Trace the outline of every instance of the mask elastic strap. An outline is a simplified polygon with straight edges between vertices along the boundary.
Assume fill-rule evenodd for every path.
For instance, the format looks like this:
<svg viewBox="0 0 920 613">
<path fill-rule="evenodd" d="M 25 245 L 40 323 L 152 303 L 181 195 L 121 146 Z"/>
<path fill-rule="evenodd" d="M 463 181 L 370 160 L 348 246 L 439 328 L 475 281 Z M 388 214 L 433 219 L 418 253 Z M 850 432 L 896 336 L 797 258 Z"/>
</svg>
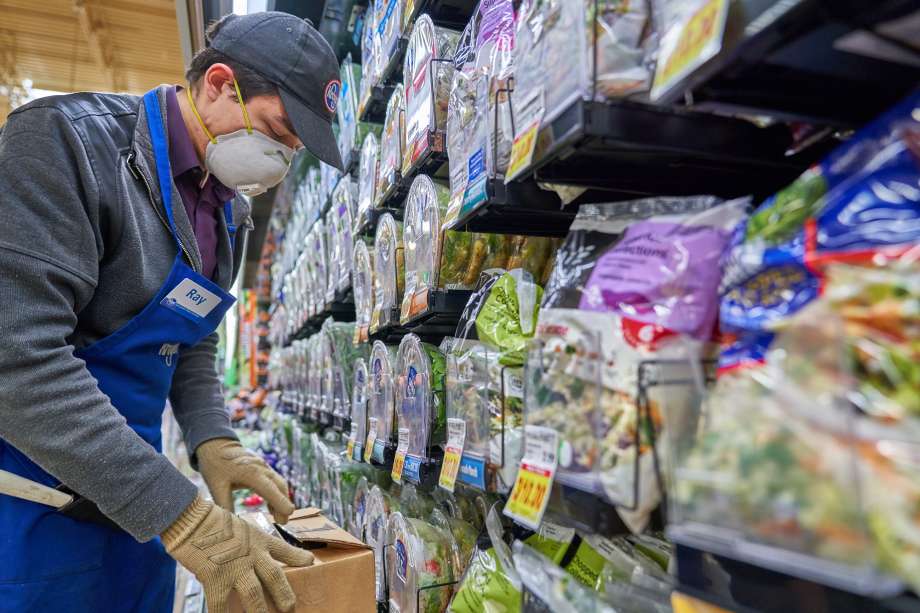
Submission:
<svg viewBox="0 0 920 613">
<path fill-rule="evenodd" d="M 218 143 L 211 133 L 205 125 L 197 109 L 191 94 L 191 89 L 190 87 L 185 90 L 192 110 L 196 118 L 207 136 L 212 144 Z"/>
<path fill-rule="evenodd" d="M 233 80 L 237 96 L 241 106 L 244 120 L 244 123 L 248 133 L 252 134 L 253 130 L 245 104 L 237 81 L 234 76 Z"/>
</svg>

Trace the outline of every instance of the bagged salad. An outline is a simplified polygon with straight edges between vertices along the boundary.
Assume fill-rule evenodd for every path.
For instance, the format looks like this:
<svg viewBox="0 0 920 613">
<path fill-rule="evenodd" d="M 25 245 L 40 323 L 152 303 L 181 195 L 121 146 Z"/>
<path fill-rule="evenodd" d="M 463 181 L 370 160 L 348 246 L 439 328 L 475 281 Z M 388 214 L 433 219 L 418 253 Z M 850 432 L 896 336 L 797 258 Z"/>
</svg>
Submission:
<svg viewBox="0 0 920 613">
<path fill-rule="evenodd" d="M 618 506 L 618 511 L 631 530 L 640 531 L 661 498 L 651 445 L 660 437 L 665 413 L 687 413 L 695 407 L 699 390 L 691 385 L 661 385 L 648 388 L 645 410 L 640 411 L 638 392 L 639 370 L 649 368 L 659 381 L 687 380 L 689 370 L 712 351 L 710 341 L 714 333 L 721 259 L 732 229 L 744 215 L 746 200 L 723 202 L 710 196 L 649 199 L 611 206 L 588 206 L 580 211 L 558 256 L 540 311 L 536 345 L 528 360 L 526 393 L 527 423 L 555 428 L 560 433 L 560 469 L 577 488 L 603 495 Z M 659 360 L 656 366 L 645 365 L 648 360 Z"/>
<path fill-rule="evenodd" d="M 363 239 L 359 239 L 355 241 L 353 253 L 353 291 L 356 313 L 356 328 L 354 340 L 355 344 L 366 342 L 368 338 L 369 329 L 374 306 L 374 274 L 371 253 Z"/>
<path fill-rule="evenodd" d="M 402 163 L 402 174 L 408 175 L 417 161 L 434 148 L 430 136 L 445 129 L 447 111 L 454 68 L 452 59 L 459 37 L 459 32 L 435 26 L 430 17 L 425 13 L 415 21 L 405 54 L 403 75 L 406 115 L 406 131 L 405 154 Z"/>
<path fill-rule="evenodd" d="M 553 120 L 576 99 L 607 100 L 647 91 L 651 87 L 652 74 L 650 58 L 655 44 L 648 0 L 574 0 L 570 2 L 547 0 L 528 0 L 522 5 L 518 19 L 513 57 L 515 84 L 512 100 L 516 118 L 530 105 L 542 106 L 544 123 Z"/>
<path fill-rule="evenodd" d="M 342 292 L 351 287 L 351 275 L 353 268 L 352 260 L 354 239 L 353 231 L 357 205 L 357 187 L 347 174 L 340 181 L 333 193 L 332 208 L 330 212 L 335 224 L 336 243 L 334 250 L 330 249 L 335 263 L 335 291 Z"/>
<path fill-rule="evenodd" d="M 444 442 L 446 430 L 445 377 L 445 357 L 437 347 L 420 341 L 419 337 L 409 333 L 400 343 L 397 355 L 395 375 L 395 404 L 399 430 L 408 430 L 408 451 L 402 477 L 416 483 L 420 482 L 420 464 L 430 459 L 430 449 Z"/>
<path fill-rule="evenodd" d="M 375 238 L 374 253 L 374 298 L 370 329 L 372 333 L 381 327 L 392 323 L 393 317 L 392 311 L 398 307 L 403 293 L 405 276 L 402 224 L 398 222 L 387 212 L 380 217 Z"/>
<path fill-rule="evenodd" d="M 325 310 L 325 305 L 334 301 L 336 289 L 340 274 L 342 245 L 340 240 L 341 236 L 338 230 L 338 215 L 331 209 L 324 217 L 325 221 L 324 227 L 326 235 L 325 239 L 327 270 L 326 284 L 321 293 L 321 298 L 323 305 L 320 310 Z"/>
<path fill-rule="evenodd" d="M 380 143 L 379 163 L 375 194 L 375 203 L 379 206 L 384 203 L 398 185 L 401 177 L 400 172 L 403 166 L 406 129 L 405 108 L 405 96 L 402 84 L 396 86 L 388 103 L 383 131 Z"/>
<path fill-rule="evenodd" d="M 347 446 L 351 451 L 348 458 L 357 462 L 363 462 L 363 449 L 367 436 L 368 398 L 369 374 L 367 363 L 364 358 L 359 358 L 355 361 L 354 370 L 354 381 L 352 391 L 351 414 L 351 423 Z"/>
<path fill-rule="evenodd" d="M 371 489 L 367 497 L 364 534 L 365 542 L 373 549 L 375 562 L 375 591 L 377 603 L 386 603 L 388 589 L 385 572 L 385 557 L 387 550 L 390 516 L 397 511 L 397 504 L 390 494 L 375 484 Z"/>
<path fill-rule="evenodd" d="M 373 88 L 379 83 L 380 73 L 380 40 L 377 25 L 379 21 L 378 8 L 378 3 L 375 1 L 370 3 L 365 13 L 365 20 L 361 40 L 362 72 L 358 97 L 357 117 L 363 116 L 372 98 Z"/>
</svg>

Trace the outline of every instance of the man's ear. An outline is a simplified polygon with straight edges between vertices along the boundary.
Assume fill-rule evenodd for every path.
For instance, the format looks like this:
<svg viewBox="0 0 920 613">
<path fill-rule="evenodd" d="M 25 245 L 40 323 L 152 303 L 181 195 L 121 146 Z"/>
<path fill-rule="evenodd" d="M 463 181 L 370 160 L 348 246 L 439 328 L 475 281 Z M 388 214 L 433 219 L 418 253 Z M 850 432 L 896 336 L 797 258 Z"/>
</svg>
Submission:
<svg viewBox="0 0 920 613">
<path fill-rule="evenodd" d="M 208 68 L 202 79 L 202 90 L 209 101 L 213 102 L 226 92 L 234 98 L 236 98 L 235 89 L 233 83 L 233 71 L 228 65 L 221 63 L 216 63 Z"/>
</svg>

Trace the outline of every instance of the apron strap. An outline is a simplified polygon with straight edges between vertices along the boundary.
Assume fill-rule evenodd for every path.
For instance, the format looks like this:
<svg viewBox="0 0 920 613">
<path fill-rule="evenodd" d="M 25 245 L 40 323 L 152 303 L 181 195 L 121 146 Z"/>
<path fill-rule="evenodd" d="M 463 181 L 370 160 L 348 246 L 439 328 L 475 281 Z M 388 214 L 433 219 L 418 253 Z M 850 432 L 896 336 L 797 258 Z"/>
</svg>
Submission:
<svg viewBox="0 0 920 613">
<path fill-rule="evenodd" d="M 232 201 L 227 201 L 224 205 L 224 213 L 230 240 L 231 252 L 235 247 L 235 239 L 237 230 L 237 226 L 233 222 Z"/>
<path fill-rule="evenodd" d="M 176 229 L 172 207 L 172 184 L 167 141 L 162 118 L 161 107 L 156 89 L 146 92 L 143 98 L 147 115 L 148 123 L 153 149 L 161 197 L 169 224 L 170 229 L 177 246 L 181 250 L 181 246 Z"/>
</svg>

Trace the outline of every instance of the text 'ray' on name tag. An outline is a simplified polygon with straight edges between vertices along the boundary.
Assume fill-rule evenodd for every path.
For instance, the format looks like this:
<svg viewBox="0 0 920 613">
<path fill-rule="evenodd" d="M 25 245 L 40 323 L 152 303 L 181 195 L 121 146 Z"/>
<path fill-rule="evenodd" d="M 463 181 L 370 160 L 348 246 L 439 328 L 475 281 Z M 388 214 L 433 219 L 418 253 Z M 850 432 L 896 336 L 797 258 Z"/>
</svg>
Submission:
<svg viewBox="0 0 920 613">
<path fill-rule="evenodd" d="M 221 298 L 190 279 L 186 277 L 161 301 L 164 306 L 189 313 L 199 317 L 205 317 L 221 302 Z"/>
</svg>

